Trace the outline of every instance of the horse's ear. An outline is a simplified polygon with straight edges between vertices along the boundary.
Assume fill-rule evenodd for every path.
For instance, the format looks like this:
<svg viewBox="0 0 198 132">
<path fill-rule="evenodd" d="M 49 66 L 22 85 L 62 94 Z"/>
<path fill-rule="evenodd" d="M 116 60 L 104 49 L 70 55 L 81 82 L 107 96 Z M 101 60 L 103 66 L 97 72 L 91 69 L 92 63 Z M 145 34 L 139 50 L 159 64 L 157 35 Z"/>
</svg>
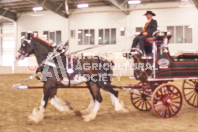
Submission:
<svg viewBox="0 0 198 132">
<path fill-rule="evenodd" d="M 27 39 L 30 40 L 33 36 L 32 32 L 28 32 Z"/>
<path fill-rule="evenodd" d="M 38 37 L 38 33 L 37 32 L 33 32 L 33 37 Z"/>
</svg>

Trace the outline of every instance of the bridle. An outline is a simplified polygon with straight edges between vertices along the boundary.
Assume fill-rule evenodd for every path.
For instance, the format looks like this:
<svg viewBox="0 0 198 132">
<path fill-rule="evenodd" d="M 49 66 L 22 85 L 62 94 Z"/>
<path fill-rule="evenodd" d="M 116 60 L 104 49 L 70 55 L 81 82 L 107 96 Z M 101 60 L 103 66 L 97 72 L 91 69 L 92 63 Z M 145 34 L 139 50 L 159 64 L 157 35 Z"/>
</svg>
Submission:
<svg viewBox="0 0 198 132">
<path fill-rule="evenodd" d="M 23 51 L 19 50 L 17 52 L 21 55 L 22 55 L 26 57 L 27 57 L 31 54 L 25 52 L 23 49 Z M 33 48 L 35 47 L 31 44 L 31 40 L 26 39 L 22 39 L 27 42 L 27 44 L 31 46 Z M 27 45 L 23 43 L 21 46 L 24 47 Z"/>
</svg>

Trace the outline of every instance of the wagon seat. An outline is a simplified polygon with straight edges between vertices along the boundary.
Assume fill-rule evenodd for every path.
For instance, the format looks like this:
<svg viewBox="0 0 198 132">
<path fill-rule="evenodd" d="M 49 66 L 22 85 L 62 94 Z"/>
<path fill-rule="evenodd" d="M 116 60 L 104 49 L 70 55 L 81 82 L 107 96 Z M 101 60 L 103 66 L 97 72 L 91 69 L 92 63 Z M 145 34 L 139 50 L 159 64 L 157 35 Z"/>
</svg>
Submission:
<svg viewBox="0 0 198 132">
<path fill-rule="evenodd" d="M 151 55 L 152 53 L 152 45 L 154 41 L 155 41 L 155 42 L 158 48 L 159 47 L 160 47 L 162 43 L 163 45 L 164 36 L 156 36 L 154 37 L 150 37 L 145 39 L 144 48 L 145 46 L 145 51 L 147 55 Z M 168 37 L 168 39 L 169 41 L 172 36 L 173 35 L 171 35 L 166 36 Z"/>
<path fill-rule="evenodd" d="M 150 38 L 146 38 L 144 42 L 144 47 L 146 55 L 152 55 L 152 47 L 153 41 L 156 39 L 153 37 L 148 37 Z"/>
</svg>

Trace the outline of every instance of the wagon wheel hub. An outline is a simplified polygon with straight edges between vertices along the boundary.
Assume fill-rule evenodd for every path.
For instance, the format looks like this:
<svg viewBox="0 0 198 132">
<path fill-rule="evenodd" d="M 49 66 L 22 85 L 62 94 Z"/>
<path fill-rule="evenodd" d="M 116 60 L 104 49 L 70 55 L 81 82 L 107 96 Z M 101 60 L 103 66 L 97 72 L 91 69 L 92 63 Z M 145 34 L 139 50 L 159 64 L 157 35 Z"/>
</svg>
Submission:
<svg viewBox="0 0 198 132">
<path fill-rule="evenodd" d="M 169 96 L 165 96 L 163 100 L 162 99 L 163 104 L 167 106 L 171 104 L 172 102 L 171 98 Z"/>
<path fill-rule="evenodd" d="M 147 82 L 145 85 L 143 82 L 139 82 L 141 83 L 138 83 L 139 88 L 140 87 L 139 91 L 141 92 L 137 93 L 131 93 L 131 101 L 134 107 L 139 110 L 142 111 L 147 111 L 151 110 L 152 106 L 151 105 L 151 99 L 152 89 L 142 88 L 143 87 L 148 86 Z"/>
<path fill-rule="evenodd" d="M 147 97 L 150 97 L 148 95 L 142 94 L 141 95 L 141 99 L 143 100 L 147 100 Z"/>
<path fill-rule="evenodd" d="M 167 104 L 171 104 L 172 101 L 169 99 L 167 100 Z"/>
</svg>

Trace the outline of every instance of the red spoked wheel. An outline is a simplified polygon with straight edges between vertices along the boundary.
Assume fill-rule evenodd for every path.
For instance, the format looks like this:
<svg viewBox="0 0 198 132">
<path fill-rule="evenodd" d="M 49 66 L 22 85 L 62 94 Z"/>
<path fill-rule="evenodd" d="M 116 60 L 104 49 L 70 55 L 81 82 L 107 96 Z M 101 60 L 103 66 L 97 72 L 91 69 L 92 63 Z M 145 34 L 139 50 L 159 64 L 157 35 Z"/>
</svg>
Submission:
<svg viewBox="0 0 198 132">
<path fill-rule="evenodd" d="M 140 92 L 132 93 L 131 94 L 131 101 L 134 107 L 139 110 L 142 111 L 150 111 L 152 108 L 151 101 L 152 89 L 148 89 L 142 88 L 138 91 Z M 142 85 L 142 83 L 137 84 L 140 85 Z"/>
<path fill-rule="evenodd" d="M 183 94 L 185 99 L 188 104 L 194 107 L 198 107 L 198 80 L 185 80 L 183 83 Z"/>
<path fill-rule="evenodd" d="M 153 109 L 156 115 L 162 118 L 170 118 L 176 116 L 179 112 L 181 110 L 183 102 L 182 95 L 180 91 L 176 86 L 168 84 L 162 84 L 164 85 L 160 85 L 154 92 L 152 98 L 152 103 Z"/>
</svg>

